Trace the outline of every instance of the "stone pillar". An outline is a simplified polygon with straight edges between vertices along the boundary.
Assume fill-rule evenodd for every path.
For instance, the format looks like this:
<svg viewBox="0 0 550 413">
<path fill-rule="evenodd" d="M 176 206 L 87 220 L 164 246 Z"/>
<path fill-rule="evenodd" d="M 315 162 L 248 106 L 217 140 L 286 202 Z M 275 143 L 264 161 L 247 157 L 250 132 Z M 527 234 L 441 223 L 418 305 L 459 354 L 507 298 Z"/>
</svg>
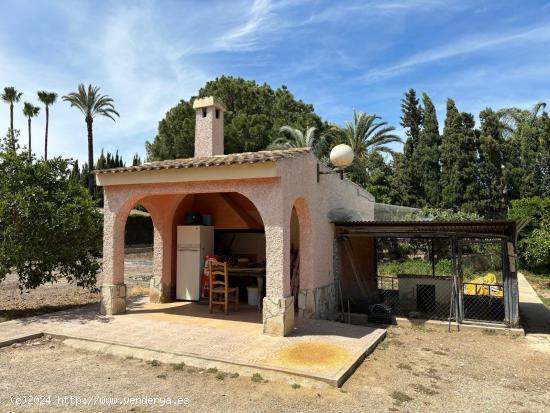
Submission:
<svg viewBox="0 0 550 413">
<path fill-rule="evenodd" d="M 268 335 L 275 336 L 285 336 L 291 333 L 294 327 L 294 301 L 292 296 L 280 298 L 274 298 L 266 296 L 263 300 L 263 332 Z"/>
<path fill-rule="evenodd" d="M 266 251 L 266 273 L 266 296 L 263 300 L 263 316 L 264 334 L 275 336 L 286 336 L 294 329 L 294 301 L 290 291 L 290 225 L 284 225 L 286 213 L 291 211 L 282 211 L 283 207 L 273 206 L 270 212 L 269 218 L 265 219 Z M 290 222 L 290 214 L 287 221 Z"/>
<path fill-rule="evenodd" d="M 104 197 L 103 262 L 102 266 L 103 278 L 103 284 L 101 288 L 101 292 L 100 313 L 104 315 L 113 315 L 126 313 L 126 298 L 127 294 L 126 287 L 124 283 L 124 232 L 126 217 L 129 211 L 123 211 L 119 208 L 115 208 L 110 199 L 112 193 L 108 190 L 104 190 Z"/>
<path fill-rule="evenodd" d="M 141 202 L 149 212 L 153 221 L 154 229 L 153 275 L 150 281 L 150 302 L 155 303 L 163 303 L 172 301 L 175 291 L 175 286 L 172 286 L 171 278 L 172 260 L 173 227 L 173 218 L 175 210 L 179 202 L 179 197 L 172 195 L 150 196 Z"/>
<path fill-rule="evenodd" d="M 127 297 L 126 285 L 122 283 L 122 284 L 109 285 L 103 284 L 101 288 L 101 292 L 100 313 L 104 315 L 111 315 L 122 314 L 126 312 L 126 295 Z"/>
</svg>

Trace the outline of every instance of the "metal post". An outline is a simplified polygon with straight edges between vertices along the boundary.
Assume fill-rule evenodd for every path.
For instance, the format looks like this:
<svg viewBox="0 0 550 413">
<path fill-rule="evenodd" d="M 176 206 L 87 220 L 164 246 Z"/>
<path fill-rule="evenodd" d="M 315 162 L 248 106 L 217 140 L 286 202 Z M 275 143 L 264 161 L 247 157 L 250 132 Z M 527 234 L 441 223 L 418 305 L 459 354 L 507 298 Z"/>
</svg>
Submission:
<svg viewBox="0 0 550 413">
<path fill-rule="evenodd" d="M 435 257 L 434 244 L 434 240 L 432 237 L 431 242 L 431 251 L 430 256 L 432 267 L 432 276 L 435 277 Z"/>
<path fill-rule="evenodd" d="M 502 259 L 504 295 L 505 319 L 505 324 L 509 327 L 519 327 L 519 293 L 517 275 L 515 245 L 512 241 L 502 240 Z"/>
</svg>

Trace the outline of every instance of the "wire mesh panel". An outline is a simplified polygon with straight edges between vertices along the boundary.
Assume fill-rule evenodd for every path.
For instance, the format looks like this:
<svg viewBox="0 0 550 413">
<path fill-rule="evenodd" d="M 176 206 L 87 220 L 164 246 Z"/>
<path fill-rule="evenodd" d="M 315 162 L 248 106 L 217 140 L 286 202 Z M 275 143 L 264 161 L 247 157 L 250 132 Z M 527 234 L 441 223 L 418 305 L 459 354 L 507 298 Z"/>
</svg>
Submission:
<svg viewBox="0 0 550 413">
<path fill-rule="evenodd" d="M 503 269 L 502 250 L 501 240 L 461 240 L 459 244 L 459 260 L 463 291 L 463 316 L 465 320 L 472 320 L 502 322 L 505 314 L 504 305 Z"/>
<path fill-rule="evenodd" d="M 449 314 L 452 268 L 449 240 L 380 238 L 377 243 L 378 279 L 378 285 L 381 301 L 391 307 L 393 314 L 399 316 L 432 319 L 447 319 Z"/>
<path fill-rule="evenodd" d="M 454 277 L 458 277 L 457 286 L 461 310 L 460 319 L 491 321 L 504 321 L 504 293 L 502 279 L 503 270 L 500 240 L 474 240 L 466 239 L 458 241 L 457 254 L 452 253 L 452 241 L 448 239 L 436 239 L 378 238 L 377 243 L 377 284 L 379 301 L 391 308 L 392 315 L 415 318 L 448 320 L 453 294 Z"/>
</svg>

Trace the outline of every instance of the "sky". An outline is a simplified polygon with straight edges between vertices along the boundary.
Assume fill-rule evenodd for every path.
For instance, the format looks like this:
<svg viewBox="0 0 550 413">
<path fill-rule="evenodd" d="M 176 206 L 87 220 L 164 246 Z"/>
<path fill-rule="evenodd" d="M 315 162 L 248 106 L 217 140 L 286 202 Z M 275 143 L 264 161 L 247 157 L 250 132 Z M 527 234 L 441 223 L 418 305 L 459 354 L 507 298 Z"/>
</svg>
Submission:
<svg viewBox="0 0 550 413">
<path fill-rule="evenodd" d="M 460 110 L 477 114 L 486 107 L 500 108 L 514 106 L 529 108 L 539 101 L 550 102 L 550 1 L 508 0 L 483 1 L 395 0 L 324 1 L 288 0 L 153 1 L 1 0 L 0 5 L 0 87 L 14 86 L 24 93 L 22 100 L 38 104 L 36 90 L 53 90 L 61 96 L 75 90 L 80 82 L 100 86 L 102 92 L 112 97 L 121 116 L 115 123 L 105 117 L 94 121 L 95 152 L 120 150 L 127 163 L 135 153 L 145 156 L 144 141 L 154 139 L 159 119 L 181 99 L 189 99 L 208 81 L 222 75 L 239 76 L 276 87 L 287 85 L 297 98 L 312 104 L 324 120 L 340 124 L 351 118 L 352 109 L 378 114 L 404 134 L 400 124 L 400 101 L 405 91 L 411 88 L 427 93 L 435 103 L 439 119 L 443 121 L 446 98 L 452 97 Z M 49 154 L 85 160 L 88 155 L 84 115 L 61 100 L 50 109 Z M 43 133 L 45 120 L 43 112 L 33 123 L 33 148 L 39 156 L 43 156 Z M 26 143 L 27 131 L 21 103 L 15 108 L 15 128 L 21 130 L 22 141 Z M 9 108 L 3 102 L 0 106 L 0 129 L 2 136 L 9 126 Z"/>
</svg>

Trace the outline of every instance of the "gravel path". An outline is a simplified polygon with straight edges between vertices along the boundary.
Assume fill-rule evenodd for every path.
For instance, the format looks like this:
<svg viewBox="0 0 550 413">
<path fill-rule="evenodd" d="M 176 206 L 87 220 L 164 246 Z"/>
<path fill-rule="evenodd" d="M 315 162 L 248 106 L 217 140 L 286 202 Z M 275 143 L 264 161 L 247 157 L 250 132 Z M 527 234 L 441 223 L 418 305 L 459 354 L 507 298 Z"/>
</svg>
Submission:
<svg viewBox="0 0 550 413">
<path fill-rule="evenodd" d="M 253 412 L 381 412 L 393 411 L 414 412 L 482 411 L 487 412 L 519 411 L 542 412 L 550 411 L 550 352 L 533 351 L 525 338 L 499 334 L 465 331 L 457 333 L 407 328 L 390 328 L 388 339 L 364 362 L 342 389 L 327 388 L 315 389 L 294 386 L 284 383 L 254 381 L 246 377 L 231 377 L 231 372 L 204 371 L 191 369 L 185 366 L 157 365 L 134 359 L 125 359 L 77 350 L 64 346 L 60 341 L 44 339 L 0 349 L 0 409 L 16 412 L 47 412 L 51 411 L 78 412 L 175 412 L 186 411 L 201 412 L 220 411 Z M 17 406 L 11 403 L 11 397 L 22 397 L 26 395 L 52 396 L 47 404 Z M 86 398 L 100 404 L 110 397 L 123 401 L 121 405 L 76 406 L 63 396 Z M 160 397 L 154 406 L 142 406 L 145 397 Z M 181 396 L 183 405 L 159 405 L 168 398 L 176 402 Z M 137 397 L 132 403 L 123 398 Z"/>
</svg>

